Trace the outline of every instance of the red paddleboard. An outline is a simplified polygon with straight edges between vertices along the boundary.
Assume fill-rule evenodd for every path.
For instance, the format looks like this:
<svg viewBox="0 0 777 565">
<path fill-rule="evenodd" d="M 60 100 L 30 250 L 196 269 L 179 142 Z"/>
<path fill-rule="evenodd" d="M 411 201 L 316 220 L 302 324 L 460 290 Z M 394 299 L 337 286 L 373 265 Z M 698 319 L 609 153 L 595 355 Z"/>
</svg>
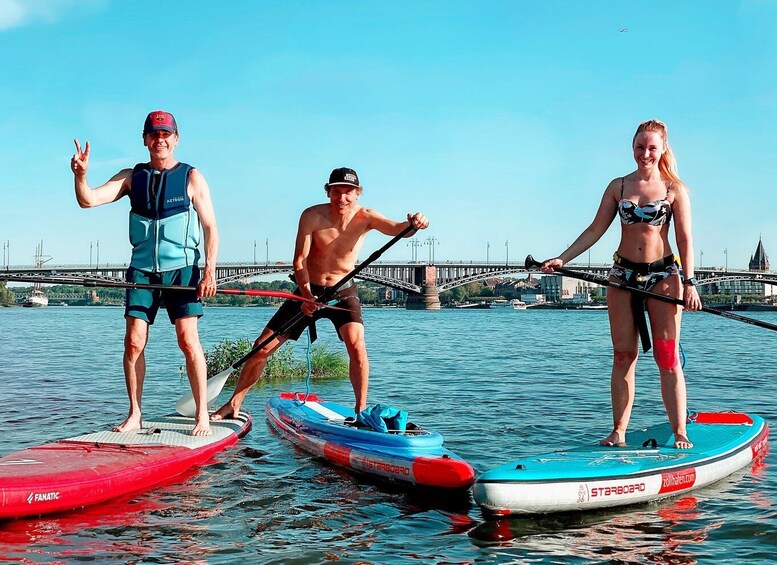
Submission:
<svg viewBox="0 0 777 565">
<path fill-rule="evenodd" d="M 191 435 L 195 419 L 178 416 L 168 416 L 151 421 L 143 420 L 143 430 L 131 432 L 100 431 L 21 450 L 0 459 L 0 518 L 17 518 L 71 510 L 105 501 L 134 492 L 145 491 L 211 459 L 213 455 L 235 443 L 250 430 L 252 423 L 250 415 L 241 412 L 237 418 L 211 422 L 212 435 L 196 437 Z"/>
</svg>

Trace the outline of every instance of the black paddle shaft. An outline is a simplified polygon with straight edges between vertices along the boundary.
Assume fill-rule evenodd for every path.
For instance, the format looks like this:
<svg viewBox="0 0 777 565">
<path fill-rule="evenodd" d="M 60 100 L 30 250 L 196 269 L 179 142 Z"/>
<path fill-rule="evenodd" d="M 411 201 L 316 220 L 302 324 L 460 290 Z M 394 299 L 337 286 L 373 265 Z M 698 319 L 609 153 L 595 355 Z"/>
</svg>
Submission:
<svg viewBox="0 0 777 565">
<path fill-rule="evenodd" d="M 168 291 L 182 291 L 197 292 L 198 286 L 192 286 L 167 285 L 106 280 L 61 276 L 16 276 L 12 275 L 6 276 L 0 274 L 0 281 L 19 282 L 27 282 L 81 286 L 90 288 L 95 287 L 123 289 L 134 289 Z M 269 292 L 277 292 L 279 295 L 263 294 L 261 290 L 243 289 L 222 289 L 216 288 L 216 294 L 277 297 L 284 298 L 292 298 L 292 293 L 283 291 L 266 291 Z M 306 299 L 300 297 L 296 299 L 304 302 Z M 277 296 L 284 293 L 289 296 Z M 328 306 L 335 309 L 339 308 Z"/>
<path fill-rule="evenodd" d="M 326 302 L 334 297 L 338 290 L 370 264 L 376 260 L 388 249 L 412 231 L 416 230 L 411 223 L 410 225 L 380 248 L 370 255 L 365 261 L 361 263 L 330 288 L 329 286 L 317 299 L 322 302 Z M 294 329 L 297 324 L 304 322 L 307 317 L 301 310 L 292 318 L 270 336 L 256 345 L 242 357 L 232 364 L 232 369 L 237 369 L 249 359 L 274 339 Z"/>
<path fill-rule="evenodd" d="M 4 280 L 8 282 L 25 282 L 68 285 L 76 286 L 124 289 L 163 290 L 180 291 L 197 291 L 198 287 L 192 286 L 163 285 L 159 284 L 140 283 L 71 277 L 65 276 L 18 276 L 12 275 L 4 276 L 0 273 L 0 280 Z M 223 289 L 217 289 L 217 293 L 222 292 L 223 294 Z"/>
<path fill-rule="evenodd" d="M 624 290 L 647 297 L 662 301 L 679 305 L 684 305 L 683 300 L 641 289 L 632 287 L 620 282 L 611 280 L 595 275 L 591 273 L 581 272 L 562 267 L 553 267 L 554 271 L 563 275 L 582 280 L 603 286 L 607 286 Z M 777 331 L 777 325 L 735 314 L 731 312 L 724 311 L 702 306 L 702 311 L 723 317 L 775 331 Z M 540 267 L 541 263 L 536 261 L 531 255 L 527 255 L 525 262 L 525 267 L 527 270 L 533 267 Z"/>
</svg>

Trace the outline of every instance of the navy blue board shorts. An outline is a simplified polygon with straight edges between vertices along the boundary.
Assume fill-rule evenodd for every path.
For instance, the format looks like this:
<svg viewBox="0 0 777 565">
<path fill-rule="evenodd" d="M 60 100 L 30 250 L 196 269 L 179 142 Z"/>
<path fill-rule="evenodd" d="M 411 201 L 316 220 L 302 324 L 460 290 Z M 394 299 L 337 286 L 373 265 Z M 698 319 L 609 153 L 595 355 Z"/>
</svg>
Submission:
<svg viewBox="0 0 777 565">
<path fill-rule="evenodd" d="M 197 297 L 197 291 L 133 289 L 127 289 L 126 296 L 125 317 L 132 317 L 144 320 L 152 325 L 160 306 L 165 306 L 171 323 L 175 324 L 176 320 L 190 316 L 202 317 L 203 313 L 203 307 L 201 302 Z M 126 274 L 126 281 L 132 283 L 162 285 L 191 286 L 197 287 L 200 277 L 199 269 L 196 265 L 175 270 L 155 273 L 148 272 L 129 267 Z"/>
</svg>

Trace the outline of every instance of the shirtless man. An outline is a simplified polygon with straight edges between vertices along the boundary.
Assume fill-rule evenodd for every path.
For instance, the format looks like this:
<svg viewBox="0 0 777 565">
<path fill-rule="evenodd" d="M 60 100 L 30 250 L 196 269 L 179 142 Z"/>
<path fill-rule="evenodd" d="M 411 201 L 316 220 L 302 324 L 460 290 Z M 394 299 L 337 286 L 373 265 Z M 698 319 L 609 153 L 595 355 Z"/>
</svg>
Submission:
<svg viewBox="0 0 777 565">
<path fill-rule="evenodd" d="M 71 168 L 74 174 L 76 198 L 81 208 L 89 208 L 116 201 L 125 196 L 130 198 L 130 241 L 133 247 L 132 256 L 126 277 L 130 283 L 197 286 L 197 292 L 127 289 L 125 314 L 126 324 L 123 365 L 130 406 L 128 417 L 113 430 L 124 433 L 142 428 L 141 401 L 146 365 L 144 352 L 150 329 L 163 298 L 171 322 L 175 325 L 178 343 L 185 357 L 187 373 L 196 403 L 196 422 L 191 435 L 199 436 L 211 434 L 206 397 L 206 363 L 197 330 L 198 318 L 204 314 L 200 298 L 214 296 L 216 292 L 215 269 L 219 237 L 208 185 L 203 175 L 196 169 L 175 159 L 174 150 L 179 140 L 177 124 L 172 114 L 156 110 L 148 115 L 144 124 L 143 141 L 149 152 L 150 161 L 119 172 L 101 186 L 91 190 L 87 180 L 90 143 L 86 143 L 84 151 L 75 139 L 76 153 L 71 160 Z M 200 281 L 198 262 L 199 258 L 200 225 L 204 236 L 205 263 L 204 276 Z M 161 229 L 165 238 L 157 236 Z"/>
<path fill-rule="evenodd" d="M 376 211 L 362 207 L 357 202 L 363 191 L 356 172 L 345 167 L 333 170 L 325 187 L 330 202 L 307 208 L 300 217 L 294 256 L 294 272 L 299 294 L 312 300 L 334 285 L 354 269 L 358 254 L 367 233 L 374 228 L 386 235 L 395 236 L 411 225 L 417 229 L 426 229 L 430 223 L 422 213 L 408 214 L 407 221 L 399 222 L 388 219 Z M 247 361 L 242 370 L 231 399 L 210 417 L 214 420 L 236 416 L 247 393 L 260 377 L 269 356 L 288 339 L 297 340 L 311 320 L 326 318 L 331 320 L 345 345 L 349 356 L 349 374 L 355 397 L 355 414 L 366 408 L 369 373 L 369 365 L 364 336 L 364 328 L 356 286 L 350 281 L 337 291 L 338 305 L 349 310 L 319 309 L 314 305 L 290 300 L 285 302 L 271 319 L 254 344 L 257 345 L 277 332 L 300 311 L 312 318 L 306 322 L 301 322 L 284 334 L 272 340 Z"/>
</svg>

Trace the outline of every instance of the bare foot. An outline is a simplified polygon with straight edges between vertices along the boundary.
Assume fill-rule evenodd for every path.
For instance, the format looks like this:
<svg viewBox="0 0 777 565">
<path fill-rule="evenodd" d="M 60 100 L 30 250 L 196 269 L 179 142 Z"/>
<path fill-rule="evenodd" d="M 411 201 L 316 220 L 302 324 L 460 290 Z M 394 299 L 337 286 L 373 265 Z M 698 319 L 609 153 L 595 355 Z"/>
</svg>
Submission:
<svg viewBox="0 0 777 565">
<path fill-rule="evenodd" d="M 136 417 L 131 415 L 126 418 L 124 422 L 112 428 L 112 431 L 117 432 L 128 432 L 140 430 L 142 427 L 142 420 L 141 415 L 138 414 Z"/>
<path fill-rule="evenodd" d="M 225 419 L 234 419 L 238 415 L 239 411 L 239 406 L 235 408 L 229 402 L 220 408 L 215 412 L 210 415 L 210 421 L 217 421 Z"/>
<path fill-rule="evenodd" d="M 203 422 L 198 422 L 191 432 L 191 436 L 208 436 L 212 434 L 209 423 L 207 419 Z"/>
<path fill-rule="evenodd" d="M 626 445 L 625 441 L 625 437 L 621 439 L 621 434 L 614 430 L 607 437 L 600 442 L 600 446 L 613 447 L 622 447 Z"/>
<path fill-rule="evenodd" d="M 689 449 L 693 447 L 692 442 L 683 434 L 675 434 L 675 438 L 674 447 L 677 449 Z"/>
</svg>

